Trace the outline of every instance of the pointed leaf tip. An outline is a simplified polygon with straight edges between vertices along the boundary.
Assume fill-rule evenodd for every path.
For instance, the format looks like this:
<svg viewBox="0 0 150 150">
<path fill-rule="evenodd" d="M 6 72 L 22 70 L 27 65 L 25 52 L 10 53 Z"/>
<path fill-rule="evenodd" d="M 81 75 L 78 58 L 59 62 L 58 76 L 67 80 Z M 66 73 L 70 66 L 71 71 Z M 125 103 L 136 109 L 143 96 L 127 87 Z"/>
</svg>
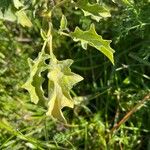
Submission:
<svg viewBox="0 0 150 150">
<path fill-rule="evenodd" d="M 101 37 L 103 36 L 98 35 L 95 30 L 95 25 L 93 24 L 91 24 L 90 29 L 86 31 L 83 31 L 78 27 L 75 28 L 75 31 L 70 34 L 74 41 L 80 41 L 82 43 L 86 43 L 91 46 L 95 48 L 101 52 L 110 60 L 113 65 L 114 65 L 114 58 L 113 53 L 115 52 L 110 46 L 111 40 L 105 40 Z"/>
</svg>

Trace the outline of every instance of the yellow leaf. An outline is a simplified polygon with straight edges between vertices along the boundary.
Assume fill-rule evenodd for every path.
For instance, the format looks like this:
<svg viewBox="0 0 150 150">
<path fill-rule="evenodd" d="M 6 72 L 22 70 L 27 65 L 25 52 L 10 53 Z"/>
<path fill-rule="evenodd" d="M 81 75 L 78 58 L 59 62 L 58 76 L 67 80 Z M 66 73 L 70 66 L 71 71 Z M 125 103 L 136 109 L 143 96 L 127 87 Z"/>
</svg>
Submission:
<svg viewBox="0 0 150 150">
<path fill-rule="evenodd" d="M 24 10 L 20 10 L 15 13 L 17 17 L 18 21 L 18 23 L 20 23 L 23 27 L 28 26 L 26 27 L 31 27 L 32 25 L 31 21 L 29 19 L 26 14 Z"/>
<path fill-rule="evenodd" d="M 50 70 L 48 74 L 49 84 L 49 93 L 50 93 L 49 97 L 49 101 L 48 106 L 49 106 L 47 114 L 48 115 L 52 116 L 53 118 L 57 118 L 58 120 L 62 122 L 66 122 L 61 109 L 66 106 L 72 108 L 73 108 L 74 104 L 74 102 L 71 96 L 70 95 L 70 91 L 74 85 L 84 79 L 80 76 L 70 71 L 72 70 L 69 68 L 73 62 L 72 60 L 68 59 L 67 60 L 52 62 L 50 66 Z"/>
</svg>

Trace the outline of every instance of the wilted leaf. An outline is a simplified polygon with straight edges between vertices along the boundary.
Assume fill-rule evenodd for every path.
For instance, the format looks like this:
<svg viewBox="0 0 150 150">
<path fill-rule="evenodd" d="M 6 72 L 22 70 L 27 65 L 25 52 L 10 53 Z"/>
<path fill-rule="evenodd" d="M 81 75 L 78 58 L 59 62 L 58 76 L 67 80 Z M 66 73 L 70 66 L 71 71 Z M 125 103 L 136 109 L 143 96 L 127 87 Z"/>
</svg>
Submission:
<svg viewBox="0 0 150 150">
<path fill-rule="evenodd" d="M 94 24 L 93 24 L 89 27 L 91 28 L 87 31 L 83 31 L 77 27 L 76 27 L 75 31 L 71 33 L 72 38 L 76 41 L 81 41 L 82 44 L 85 43 L 89 44 L 90 46 L 94 47 L 98 50 L 102 52 L 105 56 L 107 56 L 112 63 L 113 64 L 114 64 L 114 60 L 113 55 L 114 51 L 110 46 L 111 41 L 110 40 L 106 40 L 102 39 L 102 36 L 101 36 L 96 33 Z"/>
<path fill-rule="evenodd" d="M 110 17 L 111 15 L 109 9 L 105 6 L 104 6 L 97 4 L 92 4 L 88 3 L 88 0 L 79 0 L 76 4 L 77 7 L 83 10 L 85 16 L 93 16 L 91 17 L 97 21 L 98 21 L 102 18 L 100 17 Z"/>
<path fill-rule="evenodd" d="M 42 84 L 44 80 L 42 76 L 41 75 L 42 71 L 46 70 L 47 68 L 47 63 L 46 65 L 45 60 L 49 58 L 50 57 L 43 52 L 39 53 L 39 54 L 38 58 L 33 61 L 34 60 L 29 59 L 30 73 L 30 75 L 27 81 L 22 87 L 26 89 L 29 93 L 31 98 L 31 101 L 35 103 L 36 105 L 40 99 L 40 101 L 44 101 L 46 100 L 46 96 L 45 98 L 44 93 L 42 89 Z"/>
<path fill-rule="evenodd" d="M 38 58 L 33 61 L 34 60 L 29 59 L 30 70 L 30 74 L 29 78 L 25 84 L 22 86 L 29 92 L 31 99 L 31 101 L 35 103 L 36 105 L 39 101 L 45 104 L 47 104 L 48 101 L 48 110 L 47 115 L 48 115 L 59 120 L 59 121 L 66 122 L 61 109 L 66 106 L 69 107 L 73 108 L 74 104 L 74 102 L 71 96 L 70 95 L 70 91 L 73 86 L 73 85 L 77 83 L 83 79 L 82 77 L 72 72 L 71 73 L 70 65 L 74 62 L 71 60 L 58 61 L 56 58 L 51 59 L 51 60 L 50 64 L 46 64 L 45 62 L 49 57 L 48 55 L 43 52 L 39 53 L 39 54 Z M 42 85 L 44 81 L 44 79 L 41 74 L 44 70 L 48 70 L 48 94 L 49 92 L 48 98 L 44 96 L 44 92 L 42 88 Z"/>
<path fill-rule="evenodd" d="M 26 27 L 31 27 L 32 25 L 31 21 L 29 19 L 26 14 L 24 10 L 20 10 L 15 13 L 17 17 L 18 21 L 18 23 L 20 23 L 23 27 L 28 26 Z"/>
<path fill-rule="evenodd" d="M 73 86 L 74 85 L 84 79 L 80 76 L 70 71 L 72 70 L 69 68 L 73 62 L 73 60 L 67 59 L 68 60 L 58 61 L 59 60 L 52 61 L 52 62 L 49 69 L 48 78 L 50 82 L 49 83 L 49 91 L 50 93 L 49 98 L 49 102 L 48 104 L 49 106 L 47 114 L 53 117 L 58 119 L 59 121 L 66 122 L 61 109 L 66 106 L 69 107 L 73 108 L 74 104 L 74 102 L 71 96 L 70 95 L 70 91 Z"/>
</svg>

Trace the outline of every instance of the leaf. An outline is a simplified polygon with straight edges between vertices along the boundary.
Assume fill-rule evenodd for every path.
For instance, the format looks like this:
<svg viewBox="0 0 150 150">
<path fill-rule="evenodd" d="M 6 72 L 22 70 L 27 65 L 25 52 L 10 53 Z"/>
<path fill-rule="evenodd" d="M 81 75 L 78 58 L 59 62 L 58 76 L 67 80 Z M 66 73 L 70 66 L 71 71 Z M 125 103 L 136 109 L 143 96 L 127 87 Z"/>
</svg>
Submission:
<svg viewBox="0 0 150 150">
<path fill-rule="evenodd" d="M 75 31 L 71 33 L 72 38 L 76 41 L 81 41 L 81 43 L 87 43 L 91 46 L 96 48 L 98 50 L 102 52 L 112 63 L 113 65 L 114 63 L 113 53 L 115 52 L 110 46 L 111 41 L 110 40 L 106 40 L 102 39 L 102 36 L 101 36 L 96 33 L 94 24 L 93 24 L 89 27 L 91 28 L 87 31 L 83 31 L 77 27 L 76 27 Z"/>
<path fill-rule="evenodd" d="M 25 6 L 18 0 L 13 0 L 13 1 L 15 8 L 19 9 L 20 7 Z"/>
<path fill-rule="evenodd" d="M 45 102 L 47 100 L 45 96 L 44 95 L 43 89 L 42 88 L 42 84 L 44 80 L 42 76 L 41 75 L 42 72 L 47 69 L 47 63 L 46 65 L 45 60 L 49 58 L 49 56 L 43 52 L 39 53 L 39 54 L 38 58 L 33 61 L 34 60 L 28 59 L 28 61 L 30 68 L 30 75 L 27 81 L 22 87 L 26 89 L 29 92 L 32 103 L 33 101 L 36 105 L 37 104 L 39 100 Z"/>
<path fill-rule="evenodd" d="M 66 121 L 61 110 L 62 108 L 67 106 L 73 108 L 74 104 L 74 102 L 71 96 L 70 95 L 70 90 L 72 89 L 73 85 L 84 79 L 82 77 L 70 71 L 72 70 L 68 67 L 70 67 L 73 62 L 73 61 L 69 59 L 67 60 L 59 61 L 55 58 L 51 59 L 51 63 L 46 65 L 45 60 L 49 59 L 49 55 L 46 54 L 42 51 L 43 52 L 39 53 L 38 58 L 33 61 L 34 60 L 29 59 L 30 73 L 30 75 L 27 81 L 22 87 L 26 89 L 29 92 L 32 103 L 33 102 L 36 104 L 41 102 L 46 105 L 48 101 L 48 111 L 46 114 L 63 122 L 67 122 Z M 49 92 L 48 98 L 44 96 L 44 92 L 42 88 L 42 85 L 44 81 L 44 79 L 41 74 L 44 70 L 48 70 L 48 80 L 49 78 L 48 87 L 48 94 Z"/>
<path fill-rule="evenodd" d="M 71 71 L 70 67 L 73 62 L 73 60 L 67 59 L 68 60 L 59 61 L 57 60 L 52 62 L 49 69 L 48 77 L 50 82 L 49 83 L 49 91 L 50 93 L 48 106 L 49 106 L 47 114 L 48 115 L 52 116 L 53 118 L 57 118 L 59 121 L 66 122 L 61 109 L 66 106 L 69 107 L 73 108 L 74 104 L 74 102 L 71 96 L 70 95 L 70 90 L 72 89 L 73 85 L 79 82 L 84 79 L 82 77 L 72 72 Z"/>
<path fill-rule="evenodd" d="M 81 44 L 82 48 L 86 50 L 87 48 L 87 42 L 85 41 L 81 41 Z"/>
<path fill-rule="evenodd" d="M 25 12 L 22 8 L 21 10 L 20 10 L 15 13 L 17 17 L 18 21 L 23 27 L 28 26 L 26 27 L 31 27 L 32 25 L 31 21 L 30 21 Z"/>
<path fill-rule="evenodd" d="M 67 30 L 67 20 L 65 16 L 63 14 L 61 19 L 60 26 L 60 30 Z"/>
<path fill-rule="evenodd" d="M 12 9 L 7 9 L 9 10 L 5 10 L 4 15 L 0 10 L 0 19 L 2 19 L 6 21 L 11 21 L 12 22 L 16 21 L 16 17 L 11 10 Z"/>
<path fill-rule="evenodd" d="M 83 10 L 85 16 L 90 16 L 97 21 L 98 21 L 102 18 L 100 17 L 110 17 L 111 15 L 109 9 L 105 6 L 104 6 L 97 4 L 92 4 L 88 3 L 88 0 L 79 0 L 76 4 L 77 7 Z"/>
<path fill-rule="evenodd" d="M 118 4 L 128 6 L 132 6 L 133 2 L 132 0 L 112 0 L 113 2 Z"/>
</svg>

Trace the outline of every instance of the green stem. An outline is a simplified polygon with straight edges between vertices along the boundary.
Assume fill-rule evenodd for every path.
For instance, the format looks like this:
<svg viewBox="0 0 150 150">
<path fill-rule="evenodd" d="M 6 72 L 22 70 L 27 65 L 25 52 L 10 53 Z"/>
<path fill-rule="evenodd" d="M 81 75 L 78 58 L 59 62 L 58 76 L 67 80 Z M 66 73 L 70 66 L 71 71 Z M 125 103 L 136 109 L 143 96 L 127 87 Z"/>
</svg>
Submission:
<svg viewBox="0 0 150 150">
<path fill-rule="evenodd" d="M 47 42 L 47 41 L 44 41 L 44 43 L 41 50 L 41 51 L 43 55 Z"/>
<path fill-rule="evenodd" d="M 48 39 L 47 37 L 47 43 L 50 56 L 49 66 L 50 65 L 51 65 L 52 62 L 53 64 L 56 60 L 56 58 L 54 54 L 53 53 L 52 40 L 53 40 L 52 37 L 52 24 L 50 21 L 49 26 L 49 27 L 47 35 Z M 51 95 L 50 90 L 51 86 L 51 82 L 48 77 L 48 100 L 50 100 Z M 48 74 L 49 74 L 51 70 L 49 68 L 48 70 Z"/>
<path fill-rule="evenodd" d="M 52 59 L 54 57 L 52 45 L 52 32 L 51 34 L 52 28 L 52 23 L 49 23 L 49 27 L 48 32 L 47 34 L 48 38 L 47 42 L 50 56 Z"/>
<path fill-rule="evenodd" d="M 67 33 L 61 31 L 57 32 L 61 35 L 63 35 L 69 37 L 71 36 Z"/>
</svg>

